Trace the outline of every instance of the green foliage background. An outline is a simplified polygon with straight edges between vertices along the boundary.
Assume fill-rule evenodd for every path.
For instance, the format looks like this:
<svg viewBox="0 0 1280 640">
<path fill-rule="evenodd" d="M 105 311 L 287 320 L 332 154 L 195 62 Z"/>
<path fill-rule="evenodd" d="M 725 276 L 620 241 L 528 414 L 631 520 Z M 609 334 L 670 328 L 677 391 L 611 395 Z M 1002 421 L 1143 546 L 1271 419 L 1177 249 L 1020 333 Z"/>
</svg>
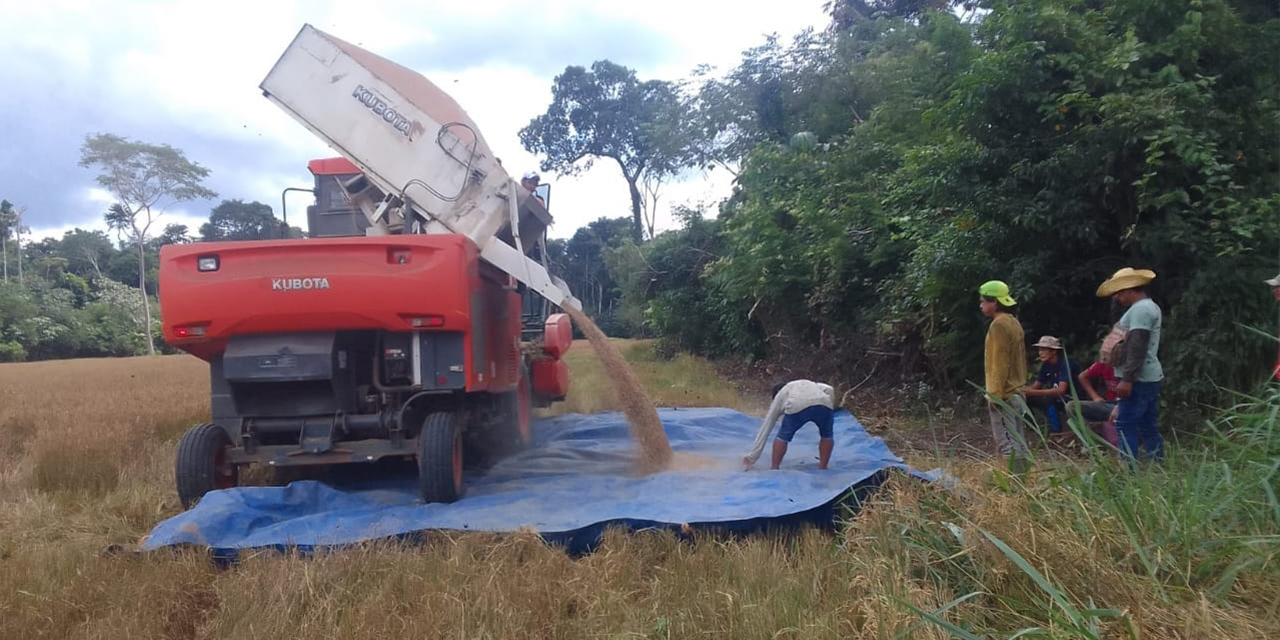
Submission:
<svg viewBox="0 0 1280 640">
<path fill-rule="evenodd" d="M 1090 361 L 1112 312 L 1093 290 L 1121 266 L 1151 268 L 1159 274 L 1151 293 L 1167 314 L 1162 353 L 1172 396 L 1184 401 L 1211 400 L 1219 387 L 1248 388 L 1264 378 L 1276 355 L 1275 344 L 1248 327 L 1275 330 L 1277 309 L 1263 281 L 1280 269 L 1280 112 L 1278 105 L 1280 9 L 1274 3 L 1189 0 L 1021 0 L 982 2 L 964 21 L 949 9 L 846 15 L 825 32 L 803 34 L 788 48 L 775 41 L 746 53 L 739 67 L 721 79 L 706 81 L 691 102 L 710 139 L 708 161 L 738 167 L 735 193 L 712 220 L 686 215 L 684 228 L 640 247 L 623 247 L 610 263 L 633 325 L 693 352 L 754 358 L 839 345 L 891 345 L 894 353 L 921 353 L 898 361 L 900 376 L 933 375 L 953 386 L 980 373 L 983 323 L 976 307 L 976 285 L 991 278 L 1010 282 L 1028 335 L 1057 334 L 1082 361 Z"/>
<path fill-rule="evenodd" d="M 983 322 L 976 309 L 976 285 L 991 278 L 1011 284 L 1029 337 L 1057 334 L 1079 361 L 1089 361 L 1114 312 L 1092 292 L 1115 269 L 1128 265 L 1157 271 L 1151 293 L 1167 314 L 1162 352 L 1171 396 L 1185 403 L 1214 400 L 1220 387 L 1245 389 L 1266 377 L 1276 346 L 1253 327 L 1275 332 L 1277 308 L 1260 281 L 1280 271 L 1280 51 L 1275 46 L 1280 10 L 1273 2 L 1187 0 L 833 1 L 829 28 L 802 33 L 787 45 L 774 38 L 744 53 L 740 65 L 719 76 L 704 70 L 682 82 L 658 81 L 668 117 L 661 118 L 665 173 L 691 168 L 735 172 L 735 192 L 714 211 L 680 208 L 681 228 L 639 243 L 635 219 L 601 219 L 548 246 L 549 261 L 612 335 L 657 336 L 668 347 L 719 357 L 802 359 L 816 352 L 851 361 L 875 361 L 881 376 L 934 381 L 958 391 L 979 375 Z M 21 248 L 10 240 L 15 219 L 0 218 L 10 264 L 8 284 L 0 285 L 0 360 L 136 354 L 149 328 L 122 287 L 137 286 L 136 246 L 97 232 L 77 230 Z M 202 239 L 255 239 L 275 234 L 269 206 L 227 199 L 200 230 Z M 190 240 L 187 228 L 172 226 L 147 241 L 148 293 L 153 294 L 159 245 Z M 646 124 L 625 150 L 649 159 L 657 130 Z M 25 284 L 14 279 L 17 259 L 23 260 Z M 626 67 L 607 66 L 633 80 Z M 538 140 L 556 144 L 553 130 Z"/>
<path fill-rule="evenodd" d="M 114 241 L 106 232 L 77 229 L 65 232 L 62 238 L 46 238 L 34 243 L 24 238 L 20 252 L 13 228 L 0 224 L 0 237 L 5 243 L 8 279 L 0 283 L 0 362 L 87 357 L 128 356 L 146 354 L 146 321 L 138 288 L 137 247 L 125 238 Z M 184 225 L 170 225 L 145 243 L 148 299 L 152 309 L 149 331 L 158 344 L 162 341 L 157 293 L 160 246 L 203 240 L 251 240 L 277 237 L 281 232 L 278 225 L 273 226 L 270 206 L 226 199 L 212 210 L 211 222 L 203 225 L 199 238 L 192 238 Z M 23 278 L 20 282 L 17 269 L 19 258 L 24 266 Z M 161 344 L 161 351 L 174 352 Z"/>
</svg>

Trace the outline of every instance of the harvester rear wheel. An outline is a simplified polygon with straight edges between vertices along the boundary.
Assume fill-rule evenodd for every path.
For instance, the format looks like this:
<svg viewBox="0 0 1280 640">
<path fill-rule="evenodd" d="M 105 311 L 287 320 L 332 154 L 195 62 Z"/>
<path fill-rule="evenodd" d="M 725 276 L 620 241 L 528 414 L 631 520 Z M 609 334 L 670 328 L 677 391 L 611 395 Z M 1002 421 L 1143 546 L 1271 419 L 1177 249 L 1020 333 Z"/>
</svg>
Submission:
<svg viewBox="0 0 1280 640">
<path fill-rule="evenodd" d="M 175 468 L 177 490 L 182 506 L 188 508 L 210 491 L 235 487 L 238 482 L 238 468 L 226 459 L 232 443 L 225 430 L 215 425 L 206 423 L 194 426 L 185 433 L 179 442 Z"/>
<path fill-rule="evenodd" d="M 458 500 L 463 492 L 462 472 L 463 468 L 462 441 L 458 415 L 452 412 L 433 412 L 426 417 L 418 439 L 418 460 L 419 488 L 424 502 L 452 503 Z"/>
</svg>

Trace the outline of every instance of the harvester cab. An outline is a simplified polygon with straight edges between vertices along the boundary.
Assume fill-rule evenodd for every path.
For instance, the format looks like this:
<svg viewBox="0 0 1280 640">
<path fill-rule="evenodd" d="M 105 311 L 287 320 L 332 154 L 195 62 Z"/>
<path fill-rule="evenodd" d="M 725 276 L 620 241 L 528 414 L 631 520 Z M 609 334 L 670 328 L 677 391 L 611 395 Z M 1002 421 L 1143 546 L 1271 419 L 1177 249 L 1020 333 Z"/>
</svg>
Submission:
<svg viewBox="0 0 1280 640">
<path fill-rule="evenodd" d="M 447 95 L 417 73 L 306 25 L 263 81 L 263 94 L 342 155 L 310 162 L 317 202 L 308 209 L 309 238 L 165 246 L 160 257 L 161 306 L 166 341 L 210 363 L 212 420 L 188 430 L 177 447 L 176 478 L 179 497 L 186 507 L 209 491 L 237 485 L 241 468 L 253 464 L 279 468 L 373 462 L 395 457 L 415 461 L 423 500 L 448 503 L 462 496 L 464 462 L 483 464 L 529 443 L 531 409 L 564 398 L 570 378 L 562 357 L 572 342 L 572 328 L 565 314 L 545 315 L 549 305 L 579 307 L 565 284 L 546 271 L 545 233 L 552 220 L 543 203 L 506 174 L 466 113 Z"/>
</svg>

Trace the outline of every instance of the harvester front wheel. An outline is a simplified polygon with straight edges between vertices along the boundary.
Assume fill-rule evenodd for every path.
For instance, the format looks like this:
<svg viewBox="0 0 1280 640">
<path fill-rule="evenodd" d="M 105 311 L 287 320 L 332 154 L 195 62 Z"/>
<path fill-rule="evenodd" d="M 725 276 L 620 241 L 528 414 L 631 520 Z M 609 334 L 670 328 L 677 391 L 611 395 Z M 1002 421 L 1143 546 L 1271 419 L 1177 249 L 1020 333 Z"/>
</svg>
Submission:
<svg viewBox="0 0 1280 640">
<path fill-rule="evenodd" d="M 426 417 L 418 439 L 418 466 L 419 486 L 424 502 L 453 503 L 461 497 L 463 490 L 463 452 L 461 432 L 458 416 L 452 412 L 433 412 Z"/>
<path fill-rule="evenodd" d="M 215 425 L 206 423 L 194 426 L 185 433 L 179 442 L 175 470 L 177 490 L 182 506 L 188 508 L 210 491 L 235 487 L 238 482 L 238 468 L 226 459 L 232 443 L 225 430 Z"/>
</svg>

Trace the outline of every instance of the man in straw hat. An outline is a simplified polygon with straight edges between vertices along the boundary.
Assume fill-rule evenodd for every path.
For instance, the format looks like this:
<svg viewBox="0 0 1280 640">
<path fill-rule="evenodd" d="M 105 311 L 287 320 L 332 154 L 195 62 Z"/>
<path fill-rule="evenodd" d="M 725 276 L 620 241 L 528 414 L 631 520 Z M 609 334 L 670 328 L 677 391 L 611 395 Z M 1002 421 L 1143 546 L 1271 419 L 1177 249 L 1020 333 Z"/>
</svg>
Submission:
<svg viewBox="0 0 1280 640">
<path fill-rule="evenodd" d="M 1117 325 L 1124 333 L 1124 343 L 1117 348 L 1122 350 L 1116 369 L 1120 380 L 1115 389 L 1120 399 L 1116 416 L 1116 428 L 1119 433 L 1122 451 L 1132 458 L 1138 456 L 1140 448 L 1147 455 L 1157 460 L 1163 459 L 1163 440 L 1157 426 L 1157 411 L 1163 371 L 1157 356 L 1161 333 L 1162 313 L 1158 305 L 1147 296 L 1146 287 L 1156 276 L 1155 272 L 1126 267 L 1119 270 L 1099 286 L 1096 293 L 1097 297 L 1110 297 L 1127 309 Z"/>
<path fill-rule="evenodd" d="M 982 284 L 979 289 L 981 313 L 992 320 L 986 336 L 984 353 L 985 383 L 993 438 L 1000 454 L 1011 458 L 1011 465 L 1017 473 L 1025 471 L 1030 463 L 1023 422 L 1029 411 L 1023 393 L 1027 376 L 1023 327 L 1011 312 L 1016 304 L 1005 282 L 993 280 Z"/>
</svg>

